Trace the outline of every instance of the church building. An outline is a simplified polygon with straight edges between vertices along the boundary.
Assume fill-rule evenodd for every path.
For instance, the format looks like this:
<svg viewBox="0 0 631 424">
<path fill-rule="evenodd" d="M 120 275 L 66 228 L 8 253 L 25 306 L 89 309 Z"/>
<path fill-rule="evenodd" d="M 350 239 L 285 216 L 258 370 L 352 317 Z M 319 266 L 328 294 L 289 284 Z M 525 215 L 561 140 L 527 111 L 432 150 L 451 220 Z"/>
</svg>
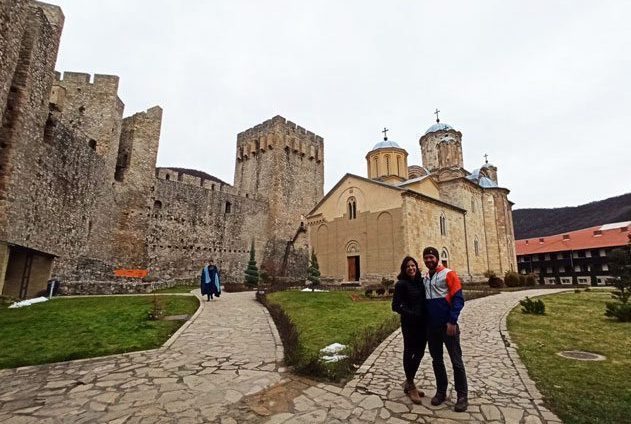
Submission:
<svg viewBox="0 0 631 424">
<path fill-rule="evenodd" d="M 509 190 L 498 185 L 497 168 L 487 161 L 481 167 L 469 173 L 463 166 L 462 133 L 438 119 L 419 139 L 423 166 L 408 165 L 408 152 L 386 136 L 366 154 L 367 177 L 347 174 L 329 191 L 307 216 L 311 246 L 317 257 L 323 278 L 335 281 L 379 282 L 383 277 L 394 278 L 398 274 L 401 261 L 407 254 L 416 257 L 422 269 L 422 252 L 425 246 L 433 246 L 440 250 L 442 263 L 458 272 L 463 281 L 481 281 L 488 269 L 502 276 L 507 270 L 516 270 L 512 213 L 512 202 L 508 200 Z"/>
</svg>

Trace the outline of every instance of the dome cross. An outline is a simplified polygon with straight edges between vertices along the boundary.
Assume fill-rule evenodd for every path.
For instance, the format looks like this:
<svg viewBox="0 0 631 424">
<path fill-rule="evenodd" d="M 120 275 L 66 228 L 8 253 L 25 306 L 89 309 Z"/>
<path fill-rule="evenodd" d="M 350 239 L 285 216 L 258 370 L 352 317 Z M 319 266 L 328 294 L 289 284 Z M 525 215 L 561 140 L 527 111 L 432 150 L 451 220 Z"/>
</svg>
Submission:
<svg viewBox="0 0 631 424">
<path fill-rule="evenodd" d="M 484 154 L 485 162 L 485 164 L 488 164 L 488 154 Z"/>
<path fill-rule="evenodd" d="M 437 108 L 436 108 L 434 113 L 436 116 L 436 122 L 439 123 L 440 121 L 439 116 L 440 110 Z"/>
<path fill-rule="evenodd" d="M 390 130 L 385 127 L 384 128 L 382 132 L 384 135 L 384 141 L 387 141 L 388 140 L 387 136 L 387 132 Z"/>
</svg>

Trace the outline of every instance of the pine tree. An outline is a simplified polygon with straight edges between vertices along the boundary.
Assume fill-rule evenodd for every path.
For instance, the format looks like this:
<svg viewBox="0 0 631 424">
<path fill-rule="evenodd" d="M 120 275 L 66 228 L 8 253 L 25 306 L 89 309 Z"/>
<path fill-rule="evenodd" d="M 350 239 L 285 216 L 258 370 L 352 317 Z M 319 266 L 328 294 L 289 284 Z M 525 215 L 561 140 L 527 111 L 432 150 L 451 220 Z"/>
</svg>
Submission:
<svg viewBox="0 0 631 424">
<path fill-rule="evenodd" d="M 617 289 L 612 292 L 612 297 L 616 300 L 613 302 L 607 302 L 606 307 L 605 315 L 609 317 L 616 318 L 621 321 L 626 322 L 631 321 L 631 303 L 628 302 L 631 297 L 631 237 L 627 248 L 614 249 L 609 255 L 609 259 L 611 272 L 614 278 L 614 285 Z"/>
<path fill-rule="evenodd" d="M 248 286 L 253 287 L 257 287 L 259 280 L 259 273 L 256 262 L 255 257 L 255 253 L 254 242 L 252 241 L 250 252 L 250 258 L 247 267 L 245 271 L 245 282 Z"/>
<path fill-rule="evenodd" d="M 310 264 L 308 270 L 308 275 L 307 279 L 312 283 L 310 285 L 313 292 L 316 287 L 320 285 L 320 278 L 321 274 L 319 270 L 319 266 L 315 252 L 312 252 Z"/>
</svg>

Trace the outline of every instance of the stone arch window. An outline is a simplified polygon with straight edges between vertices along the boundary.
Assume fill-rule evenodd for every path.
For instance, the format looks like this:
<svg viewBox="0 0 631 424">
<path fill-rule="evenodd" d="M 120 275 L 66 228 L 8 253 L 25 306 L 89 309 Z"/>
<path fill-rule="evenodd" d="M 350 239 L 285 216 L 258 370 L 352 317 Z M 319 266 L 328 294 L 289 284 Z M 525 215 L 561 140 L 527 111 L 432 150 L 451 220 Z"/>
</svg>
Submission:
<svg viewBox="0 0 631 424">
<path fill-rule="evenodd" d="M 360 252 L 360 247 L 358 242 L 354 240 L 350 240 L 346 245 L 345 249 L 347 254 L 359 254 Z"/>
<path fill-rule="evenodd" d="M 401 156 L 399 155 L 396 156 L 397 162 L 397 175 L 401 176 L 402 174 L 402 170 L 401 172 L 402 167 L 401 160 Z"/>
<path fill-rule="evenodd" d="M 374 158 L 374 163 L 375 177 L 378 177 L 379 175 L 379 169 L 378 158 L 376 155 Z"/>
<path fill-rule="evenodd" d="M 474 242 L 474 251 L 476 256 L 479 256 L 480 252 L 479 243 L 479 241 L 476 235 Z"/>
<path fill-rule="evenodd" d="M 390 157 L 389 155 L 385 155 L 386 171 L 386 175 L 390 175 Z"/>
<path fill-rule="evenodd" d="M 347 207 L 349 220 L 351 220 L 356 219 L 357 211 L 357 203 L 355 198 L 350 196 L 347 202 Z"/>
<path fill-rule="evenodd" d="M 158 210 L 162 208 L 162 202 L 160 200 L 156 200 L 155 199 L 153 208 Z"/>
<path fill-rule="evenodd" d="M 447 267 L 449 262 L 449 252 L 447 248 L 445 247 L 443 247 L 443 248 L 440 255 L 440 259 L 443 266 Z"/>
<path fill-rule="evenodd" d="M 442 236 L 446 236 L 447 234 L 447 226 L 446 217 L 444 213 L 445 212 L 441 212 L 441 215 L 439 219 L 440 232 Z"/>
<path fill-rule="evenodd" d="M 90 139 L 88 143 L 89 147 L 93 150 L 96 150 L 97 145 L 97 141 L 93 139 Z"/>
<path fill-rule="evenodd" d="M 225 204 L 225 208 L 224 210 L 225 214 L 227 214 L 231 213 L 231 210 L 232 206 L 231 202 L 227 201 Z"/>
<path fill-rule="evenodd" d="M 165 175 L 165 180 L 170 180 L 170 175 L 168 174 Z"/>
<path fill-rule="evenodd" d="M 214 191 L 215 189 L 215 184 L 211 184 L 211 190 Z"/>
</svg>

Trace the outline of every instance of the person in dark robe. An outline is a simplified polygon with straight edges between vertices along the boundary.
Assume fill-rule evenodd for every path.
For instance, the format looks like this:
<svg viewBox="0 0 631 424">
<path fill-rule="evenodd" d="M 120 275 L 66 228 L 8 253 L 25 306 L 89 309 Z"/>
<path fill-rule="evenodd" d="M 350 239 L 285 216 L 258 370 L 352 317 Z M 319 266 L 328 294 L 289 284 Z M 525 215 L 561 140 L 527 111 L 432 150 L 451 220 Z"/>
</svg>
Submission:
<svg viewBox="0 0 631 424">
<path fill-rule="evenodd" d="M 210 301 L 214 296 L 219 297 L 221 293 L 221 287 L 220 274 L 218 268 L 214 264 L 212 258 L 209 262 L 209 264 L 202 269 L 200 278 L 201 292 L 202 296 L 207 296 L 207 301 Z"/>
</svg>

